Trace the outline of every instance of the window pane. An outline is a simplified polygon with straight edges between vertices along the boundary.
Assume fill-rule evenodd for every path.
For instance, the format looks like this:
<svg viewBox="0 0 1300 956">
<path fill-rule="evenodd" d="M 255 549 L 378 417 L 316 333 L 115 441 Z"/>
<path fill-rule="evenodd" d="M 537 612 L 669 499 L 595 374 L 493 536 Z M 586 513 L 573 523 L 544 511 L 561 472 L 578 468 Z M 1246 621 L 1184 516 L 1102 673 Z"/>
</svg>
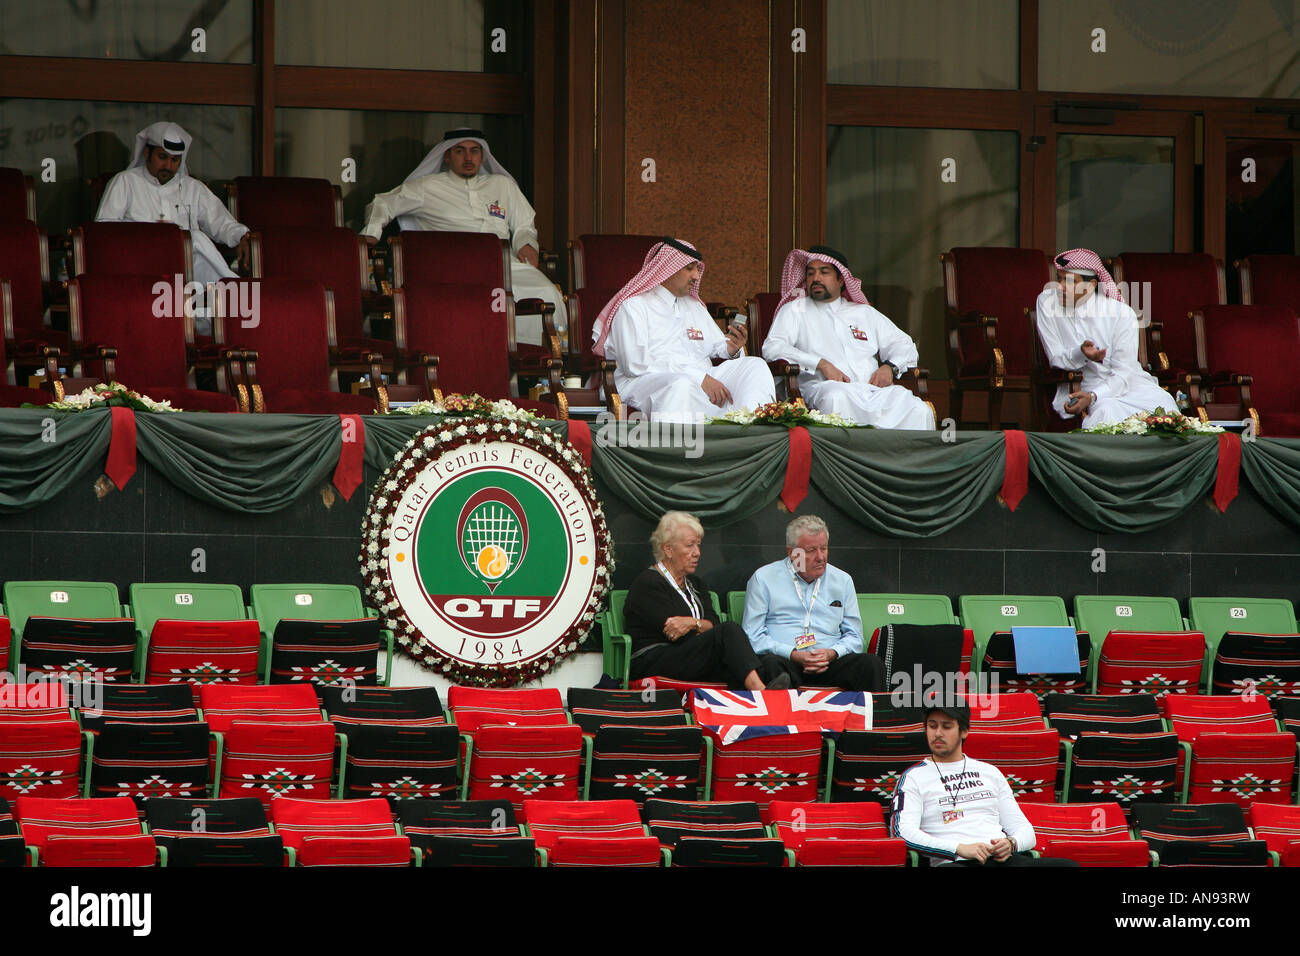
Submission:
<svg viewBox="0 0 1300 956">
<path fill-rule="evenodd" d="M 1300 198 L 1295 185 L 1295 173 L 1300 153 L 1300 141 L 1271 139 L 1250 140 L 1232 139 L 1227 142 L 1226 181 L 1226 262 L 1230 263 L 1250 255 L 1262 254 L 1295 255 L 1300 246 Z M 1228 268 L 1229 301 L 1239 301 L 1239 277 L 1236 269 Z M 1244 162 L 1251 160 L 1252 181 L 1243 181 Z"/>
<path fill-rule="evenodd" d="M 449 128 L 468 127 L 483 129 L 494 157 L 515 177 L 526 197 L 532 199 L 531 166 L 524 161 L 523 117 L 388 111 L 363 111 L 283 108 L 276 110 L 275 170 L 278 175 L 324 178 L 341 185 L 346 225 L 358 230 L 364 226 L 363 211 L 376 194 L 399 186 Z M 356 162 L 356 182 L 339 182 L 344 158 Z"/>
<path fill-rule="evenodd" d="M 960 4 L 943 0 L 827 0 L 828 82 L 835 84 L 998 89 L 1017 89 L 1019 69 L 1018 0 L 964 0 Z"/>
<path fill-rule="evenodd" d="M 1086 247 L 1105 257 L 1128 252 L 1173 252 L 1174 199 L 1173 138 L 1062 134 L 1057 137 L 1057 206 L 1056 245 L 1062 249 Z"/>
<path fill-rule="evenodd" d="M 946 377 L 946 351 L 944 343 L 944 305 L 940 254 L 957 245 L 1017 246 L 1018 242 L 1018 134 L 1014 132 L 846 127 L 828 128 L 827 243 L 845 253 L 870 302 L 917 341 L 922 366 L 930 368 L 937 379 Z M 956 181 L 944 182 L 945 161 L 954 176 Z"/>
<path fill-rule="evenodd" d="M 508 73 L 522 72 L 529 36 L 524 5 L 504 0 L 387 0 L 380 4 L 358 3 L 354 0 L 276 0 L 276 63 L 283 65 L 296 65 Z"/>
<path fill-rule="evenodd" d="M 93 218 L 95 210 L 90 181 L 122 171 L 132 158 L 137 131 L 161 119 L 176 122 L 194 137 L 188 164 L 191 175 L 203 181 L 224 201 L 224 182 L 251 172 L 252 146 L 252 109 L 244 107 L 94 102 L 60 100 L 0 99 L 0 166 L 18 167 L 36 179 L 37 223 L 51 233 L 60 232 Z M 54 183 L 42 181 L 42 163 L 53 158 Z"/>
<path fill-rule="evenodd" d="M 1043 90 L 1285 98 L 1300 94 L 1300 8 L 1295 3 L 1270 0 L 1145 0 L 1140 3 L 1111 0 L 1039 0 L 1039 86 Z M 1105 30 L 1105 52 L 1093 52 L 1101 37 L 1093 38 L 1096 29 Z"/>
<path fill-rule="evenodd" d="M 252 62 L 252 6 L 250 0 L 216 3 L 199 0 L 98 0 L 94 2 L 32 2 L 28 0 L 0 0 L 0 36 L 5 54 L 144 60 L 244 63 Z M 202 29 L 204 50 L 196 53 L 193 30 Z"/>
</svg>

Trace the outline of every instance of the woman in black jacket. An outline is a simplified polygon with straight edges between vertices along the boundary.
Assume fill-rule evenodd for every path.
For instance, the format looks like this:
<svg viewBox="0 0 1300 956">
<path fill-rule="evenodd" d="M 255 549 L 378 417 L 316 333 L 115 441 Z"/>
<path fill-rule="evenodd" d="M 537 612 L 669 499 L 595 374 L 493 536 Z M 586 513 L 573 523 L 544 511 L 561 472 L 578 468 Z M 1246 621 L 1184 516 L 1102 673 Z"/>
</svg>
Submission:
<svg viewBox="0 0 1300 956">
<path fill-rule="evenodd" d="M 694 573 L 699 561 L 703 529 L 696 517 L 684 512 L 667 512 L 660 520 L 649 542 L 657 562 L 632 581 L 624 608 L 624 620 L 633 645 L 629 676 L 634 679 L 653 675 L 686 681 L 725 682 L 728 688 L 754 690 L 788 688 L 791 680 L 779 667 L 770 669 L 778 675 L 765 685 L 762 674 L 768 671 L 754 651 L 746 633 L 737 622 L 720 622 L 712 606 L 707 585 Z"/>
</svg>

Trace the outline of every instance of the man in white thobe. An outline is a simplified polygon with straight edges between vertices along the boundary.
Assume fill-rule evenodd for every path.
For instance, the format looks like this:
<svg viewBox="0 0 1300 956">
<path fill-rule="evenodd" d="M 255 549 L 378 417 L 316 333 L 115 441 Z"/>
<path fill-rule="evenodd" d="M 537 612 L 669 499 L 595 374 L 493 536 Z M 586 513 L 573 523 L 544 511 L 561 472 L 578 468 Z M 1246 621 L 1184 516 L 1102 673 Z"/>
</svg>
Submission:
<svg viewBox="0 0 1300 956">
<path fill-rule="evenodd" d="M 745 329 L 733 324 L 725 337 L 698 296 L 698 285 L 704 269 L 698 251 L 686 242 L 667 238 L 652 247 L 640 272 L 605 306 L 593 327 L 594 353 L 616 362 L 615 384 L 623 401 L 656 420 L 694 424 L 736 409 L 751 409 L 775 400 L 772 376 L 762 359 L 744 356 Z M 726 360 L 714 367 L 711 360 L 716 358 Z"/>
<path fill-rule="evenodd" d="M 849 270 L 842 254 L 824 246 L 792 250 L 783 268 L 782 299 L 762 348 L 765 360 L 797 363 L 800 367 L 799 388 L 808 406 L 864 424 L 885 428 L 929 430 L 936 428 L 931 407 L 895 381 L 918 362 L 918 351 L 912 339 L 867 302 L 860 283 Z"/>
<path fill-rule="evenodd" d="M 1054 368 L 1082 371 L 1082 383 L 1073 391 L 1067 383 L 1059 385 L 1052 406 L 1063 419 L 1082 414 L 1084 428 L 1116 423 L 1136 413 L 1150 413 L 1158 407 L 1167 412 L 1177 411 L 1177 403 L 1138 362 L 1138 337 L 1140 324 L 1136 312 L 1123 301 L 1122 294 L 1095 252 L 1078 248 L 1060 254 L 1055 261 L 1058 281 L 1041 293 L 1036 304 L 1036 325 L 1045 355 Z"/>
<path fill-rule="evenodd" d="M 157 122 L 137 133 L 133 159 L 129 167 L 112 178 L 105 189 L 96 217 L 96 221 L 172 222 L 191 233 L 194 280 L 204 284 L 236 276 L 215 244 L 237 249 L 239 261 L 246 265 L 248 260 L 248 228 L 234 219 L 225 206 L 203 183 L 188 174 L 188 156 L 193 137 L 182 128 L 171 122 Z M 196 332 L 210 335 L 211 321 L 204 316 L 196 315 Z"/>
<path fill-rule="evenodd" d="M 373 246 L 388 223 L 396 217 L 402 229 L 491 233 L 510 241 L 511 261 L 510 280 L 514 299 L 540 298 L 555 305 L 553 320 L 558 334 L 567 331 L 567 314 L 561 292 L 539 268 L 539 244 L 534 211 L 509 173 L 493 157 L 482 131 L 458 128 L 446 133 L 443 140 L 397 189 L 376 195 L 365 211 L 366 224 L 361 233 Z M 542 344 L 542 324 L 540 316 L 516 316 L 517 342 L 536 345 Z"/>
</svg>

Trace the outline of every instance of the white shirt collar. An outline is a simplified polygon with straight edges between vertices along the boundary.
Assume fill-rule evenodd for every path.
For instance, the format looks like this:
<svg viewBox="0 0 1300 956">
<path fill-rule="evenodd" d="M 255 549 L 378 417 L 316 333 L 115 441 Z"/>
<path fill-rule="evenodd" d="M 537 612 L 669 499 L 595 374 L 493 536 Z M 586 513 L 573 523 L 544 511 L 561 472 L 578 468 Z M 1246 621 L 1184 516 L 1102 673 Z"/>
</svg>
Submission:
<svg viewBox="0 0 1300 956">
<path fill-rule="evenodd" d="M 675 307 L 680 297 L 675 295 L 662 284 L 658 284 L 650 293 L 658 298 L 659 303 L 669 308 Z"/>
</svg>

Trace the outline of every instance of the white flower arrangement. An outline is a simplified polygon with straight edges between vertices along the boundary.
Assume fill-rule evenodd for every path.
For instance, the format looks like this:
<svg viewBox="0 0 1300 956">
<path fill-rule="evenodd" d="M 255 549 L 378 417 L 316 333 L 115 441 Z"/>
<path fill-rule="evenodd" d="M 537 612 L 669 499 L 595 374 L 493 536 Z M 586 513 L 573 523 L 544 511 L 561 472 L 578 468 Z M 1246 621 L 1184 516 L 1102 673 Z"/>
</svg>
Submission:
<svg viewBox="0 0 1300 956">
<path fill-rule="evenodd" d="M 836 414 L 787 403 L 772 403 L 753 409 L 734 409 L 726 414 L 708 419 L 707 424 L 733 424 L 747 426 L 756 423 L 779 424 L 788 426 L 799 425 L 810 425 L 846 428 L 867 428 L 871 427 Z"/>
<path fill-rule="evenodd" d="M 1198 435 L 1221 434 L 1224 429 L 1192 417 L 1185 416 L 1176 411 L 1166 411 L 1158 406 L 1154 411 L 1146 413 L 1136 413 L 1120 421 L 1076 430 L 1088 434 L 1123 435 L 1154 435 L 1164 437 L 1190 438 Z"/>
<path fill-rule="evenodd" d="M 107 384 L 101 383 L 46 406 L 49 410 L 69 412 L 82 412 L 101 405 L 113 405 L 130 407 L 136 410 L 154 412 L 178 412 L 183 410 L 172 406 L 170 401 L 157 401 L 129 389 L 117 381 Z"/>
<path fill-rule="evenodd" d="M 538 416 L 516 405 L 508 399 L 488 400 L 477 394 L 466 395 L 448 394 L 440 401 L 422 401 L 402 408 L 390 410 L 390 414 L 419 415 L 441 415 L 461 418 L 468 417 L 523 421 L 538 420 Z"/>
</svg>

